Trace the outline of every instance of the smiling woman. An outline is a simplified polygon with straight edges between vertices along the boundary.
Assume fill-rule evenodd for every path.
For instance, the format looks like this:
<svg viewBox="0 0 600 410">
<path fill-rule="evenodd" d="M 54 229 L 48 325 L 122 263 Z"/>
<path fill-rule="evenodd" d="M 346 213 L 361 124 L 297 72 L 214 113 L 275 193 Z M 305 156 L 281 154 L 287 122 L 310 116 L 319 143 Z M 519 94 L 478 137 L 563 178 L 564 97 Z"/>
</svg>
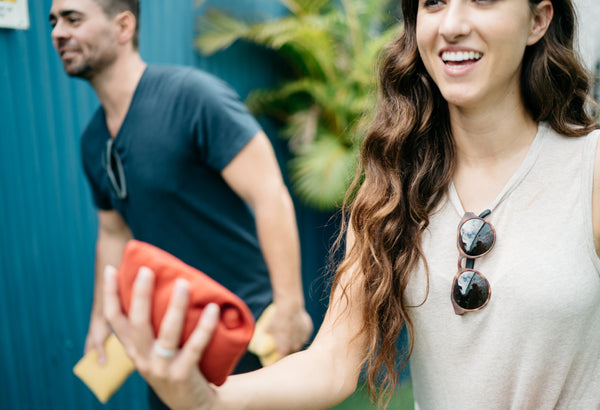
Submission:
<svg viewBox="0 0 600 410">
<path fill-rule="evenodd" d="M 418 15 L 416 27 L 419 53 L 427 71 L 450 106 L 457 104 L 462 106 L 476 104 L 480 107 L 486 103 L 496 107 L 499 103 L 498 98 L 506 98 L 505 104 L 520 105 L 520 77 L 522 60 L 526 47 L 534 44 L 544 35 L 552 18 L 553 7 L 551 1 L 542 1 L 532 7 L 525 1 L 454 1 L 424 1 Z M 444 55 L 455 58 L 444 59 Z"/>
<path fill-rule="evenodd" d="M 306 350 L 248 375 L 235 375 L 218 388 L 209 384 L 195 369 L 219 316 L 205 314 L 192 336 L 169 363 L 141 353 L 136 361 L 162 398 L 173 407 L 216 409 L 324 409 L 339 403 L 354 391 L 362 370 L 374 396 L 379 395 L 381 407 L 397 382 L 399 353 L 395 345 L 404 326 L 408 329 L 415 407 L 420 409 L 595 408 L 600 407 L 600 320 L 600 157 L 595 109 L 589 96 L 590 79 L 573 47 L 576 20 L 571 0 L 403 0 L 404 31 L 383 52 L 377 108 L 360 152 L 360 165 L 344 208 L 344 225 L 336 246 L 344 245 L 347 252 L 337 271 L 327 314 L 314 343 Z M 106 275 L 105 312 L 124 343 L 136 352 L 154 341 L 130 336 L 135 329 L 147 329 L 148 323 L 131 323 L 119 312 L 115 275 L 109 270 Z M 182 323 L 185 295 L 173 296 L 169 327 Z M 140 292 L 134 298 L 142 308 L 148 304 L 147 296 Z M 147 309 L 139 308 L 139 316 L 148 315 Z M 561 334 L 566 328 L 570 333 L 567 341 Z"/>
</svg>

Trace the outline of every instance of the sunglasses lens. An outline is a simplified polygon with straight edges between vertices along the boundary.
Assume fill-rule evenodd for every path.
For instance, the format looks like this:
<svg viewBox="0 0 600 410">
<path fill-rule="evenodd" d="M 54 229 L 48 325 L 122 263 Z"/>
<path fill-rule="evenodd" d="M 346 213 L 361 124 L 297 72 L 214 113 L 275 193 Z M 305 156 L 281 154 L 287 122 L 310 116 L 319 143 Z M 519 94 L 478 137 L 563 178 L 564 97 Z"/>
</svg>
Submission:
<svg viewBox="0 0 600 410">
<path fill-rule="evenodd" d="M 495 238 L 494 230 L 489 223 L 482 219 L 478 218 L 474 218 L 466 221 L 460 226 L 459 235 L 459 246 L 466 255 L 475 257 L 483 254 L 490 250 L 494 242 Z"/>
<path fill-rule="evenodd" d="M 453 299 L 458 305 L 464 309 L 469 310 L 477 309 L 483 306 L 489 298 L 490 290 L 489 284 L 487 280 L 475 271 L 470 270 L 466 270 L 459 275 L 455 282 L 453 290 Z"/>
</svg>

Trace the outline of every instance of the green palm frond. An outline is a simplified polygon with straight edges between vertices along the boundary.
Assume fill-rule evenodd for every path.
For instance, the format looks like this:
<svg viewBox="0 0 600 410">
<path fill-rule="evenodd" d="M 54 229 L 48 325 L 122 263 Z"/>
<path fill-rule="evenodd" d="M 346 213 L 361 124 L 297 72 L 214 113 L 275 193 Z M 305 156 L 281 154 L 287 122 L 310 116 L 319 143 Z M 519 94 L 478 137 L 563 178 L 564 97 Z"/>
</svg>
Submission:
<svg viewBox="0 0 600 410">
<path fill-rule="evenodd" d="M 321 138 L 307 147 L 306 152 L 299 154 L 290 161 L 290 172 L 295 176 L 291 186 L 301 199 L 321 210 L 328 210 L 341 205 L 348 185 L 356 167 L 356 162 L 353 150 L 349 150 L 346 146 L 340 144 L 334 135 L 327 138 Z"/>
<path fill-rule="evenodd" d="M 330 1 L 328 0 L 279 0 L 290 12 L 299 17 L 307 15 L 316 15 L 320 14 L 325 7 L 329 5 Z"/>
<path fill-rule="evenodd" d="M 340 204 L 355 169 L 354 146 L 362 137 L 361 119 L 372 109 L 375 84 L 375 62 L 380 51 L 400 30 L 390 13 L 390 7 L 398 2 L 392 0 L 274 0 L 279 2 L 289 10 L 289 14 L 264 22 L 247 22 L 212 9 L 199 19 L 199 34 L 196 40 L 197 50 L 204 54 L 211 54 L 228 47 L 236 41 L 241 40 L 274 50 L 285 65 L 286 77 L 275 88 L 254 90 L 245 101 L 252 113 L 268 115 L 283 123 L 282 135 L 289 140 L 290 151 L 293 157 L 289 164 L 293 190 L 308 204 L 320 209 L 334 209 Z"/>
<path fill-rule="evenodd" d="M 304 110 L 298 111 L 289 116 L 287 125 L 286 125 L 281 134 L 289 139 L 289 147 L 291 152 L 297 154 L 301 152 L 306 147 L 311 145 L 315 140 L 317 138 L 319 126 L 319 118 L 322 110 L 316 104 Z"/>
<path fill-rule="evenodd" d="M 349 81 L 340 87 L 341 82 L 332 83 L 305 78 L 285 84 L 281 88 L 272 90 L 254 90 L 247 99 L 247 105 L 252 112 L 270 115 L 294 127 L 284 129 L 284 135 L 294 141 L 313 141 L 305 139 L 306 132 L 296 124 L 298 118 L 304 118 L 305 112 L 318 113 L 320 125 L 345 143 L 350 144 L 350 127 L 365 113 L 369 96 L 368 91 L 362 87 Z"/>
<path fill-rule="evenodd" d="M 335 65 L 336 45 L 328 35 L 326 29 L 321 28 L 314 26 L 308 26 L 304 25 L 293 32 L 288 32 L 287 36 L 283 35 L 279 38 L 272 38 L 269 44 L 275 49 L 279 49 L 285 59 L 295 64 L 299 69 L 295 70 L 301 75 L 306 75 L 312 77 L 322 78 L 332 80 L 335 76 Z"/>
<path fill-rule="evenodd" d="M 308 77 L 304 77 L 297 80 L 293 80 L 282 84 L 279 88 L 271 89 L 261 89 L 252 91 L 247 98 L 246 103 L 251 112 L 258 114 L 261 113 L 271 114 L 273 109 L 286 109 L 286 112 L 291 113 L 306 106 L 306 101 L 312 101 L 315 95 L 321 94 L 320 89 L 323 85 L 323 81 L 313 79 Z M 302 96 L 307 96 L 303 100 Z"/>
<path fill-rule="evenodd" d="M 199 23 L 203 34 L 195 38 L 195 46 L 200 52 L 206 55 L 211 55 L 218 51 L 229 47 L 236 41 L 245 37 L 250 29 L 251 26 L 240 20 L 215 10 L 209 10 L 203 19 Z"/>
<path fill-rule="evenodd" d="M 329 34 L 327 21 L 318 16 L 309 16 L 301 20 L 296 17 L 287 16 L 265 23 L 248 24 L 217 10 L 210 10 L 197 21 L 201 34 L 196 38 L 195 45 L 199 52 L 205 55 L 210 55 L 229 46 L 237 40 L 245 40 L 280 52 L 300 74 L 311 76 L 318 76 L 331 79 L 334 74 L 334 66 L 336 50 L 335 44 Z"/>
</svg>

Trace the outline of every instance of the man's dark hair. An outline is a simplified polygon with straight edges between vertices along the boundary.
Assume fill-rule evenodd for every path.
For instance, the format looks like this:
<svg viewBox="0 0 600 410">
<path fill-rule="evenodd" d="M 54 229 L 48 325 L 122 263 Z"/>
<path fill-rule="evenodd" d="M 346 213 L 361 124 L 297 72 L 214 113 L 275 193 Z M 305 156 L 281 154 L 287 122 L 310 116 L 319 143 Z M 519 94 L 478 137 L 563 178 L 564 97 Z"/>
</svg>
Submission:
<svg viewBox="0 0 600 410">
<path fill-rule="evenodd" d="M 99 4 L 107 16 L 113 17 L 119 13 L 126 11 L 131 12 L 134 16 L 136 20 L 136 26 L 133 38 L 132 40 L 134 48 L 137 49 L 139 45 L 139 28 L 140 22 L 139 18 L 140 14 L 140 9 L 139 0 L 93 0 L 98 4 Z"/>
</svg>

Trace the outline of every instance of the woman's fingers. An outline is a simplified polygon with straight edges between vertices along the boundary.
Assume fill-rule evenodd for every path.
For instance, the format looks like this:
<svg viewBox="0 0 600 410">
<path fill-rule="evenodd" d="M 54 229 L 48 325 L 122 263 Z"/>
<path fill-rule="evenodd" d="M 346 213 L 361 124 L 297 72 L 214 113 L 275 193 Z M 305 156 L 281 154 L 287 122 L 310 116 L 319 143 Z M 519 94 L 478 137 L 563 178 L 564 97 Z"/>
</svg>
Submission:
<svg viewBox="0 0 600 410">
<path fill-rule="evenodd" d="M 160 358 L 169 359 L 174 355 L 179 346 L 187 308 L 189 300 L 189 295 L 188 290 L 189 286 L 188 282 L 183 279 L 176 279 L 168 308 L 162 320 L 157 340 L 155 342 L 154 351 Z"/>
<path fill-rule="evenodd" d="M 154 284 L 154 273 L 148 268 L 142 266 L 139 270 L 133 285 L 132 291 L 132 295 L 129 312 L 129 318 L 132 325 L 136 327 L 142 327 L 147 326 L 150 321 L 152 300 L 152 295 Z"/>
<path fill-rule="evenodd" d="M 134 361 L 141 373 L 148 367 L 146 357 L 151 348 L 154 333 L 150 324 L 152 296 L 154 281 L 154 274 L 149 268 L 141 267 L 133 285 L 131 302 L 128 317 L 123 313 L 118 293 L 117 270 L 111 266 L 107 266 L 105 270 L 104 291 L 104 314 L 129 355 Z"/>
<path fill-rule="evenodd" d="M 181 381 L 195 378 L 199 381 L 201 376 L 198 370 L 198 364 L 202 355 L 210 341 L 219 320 L 219 306 L 213 303 L 206 306 L 195 329 L 183 347 L 178 351 L 189 300 L 189 283 L 184 280 L 176 280 L 168 308 L 163 318 L 157 339 L 154 340 L 151 322 L 152 298 L 154 283 L 154 274 L 149 268 L 141 268 L 133 285 L 132 296 L 128 317 L 123 313 L 118 293 L 115 267 L 108 266 L 105 271 L 104 294 L 104 313 L 132 359 L 141 375 L 160 391 L 163 385 L 167 386 L 174 380 Z"/>
<path fill-rule="evenodd" d="M 214 303 L 209 303 L 204 309 L 196 327 L 183 347 L 180 354 L 180 360 L 187 365 L 192 365 L 196 366 L 200 359 L 206 347 L 210 341 L 218 323 L 220 311 L 218 305 Z"/>
<path fill-rule="evenodd" d="M 122 311 L 119 297 L 117 291 L 117 283 L 116 276 L 117 270 L 113 266 L 107 265 L 104 272 L 104 281 L 103 292 L 104 296 L 103 303 L 103 307 L 104 315 L 111 325 L 114 331 L 119 335 L 126 331 L 128 324 L 127 318 Z"/>
</svg>

